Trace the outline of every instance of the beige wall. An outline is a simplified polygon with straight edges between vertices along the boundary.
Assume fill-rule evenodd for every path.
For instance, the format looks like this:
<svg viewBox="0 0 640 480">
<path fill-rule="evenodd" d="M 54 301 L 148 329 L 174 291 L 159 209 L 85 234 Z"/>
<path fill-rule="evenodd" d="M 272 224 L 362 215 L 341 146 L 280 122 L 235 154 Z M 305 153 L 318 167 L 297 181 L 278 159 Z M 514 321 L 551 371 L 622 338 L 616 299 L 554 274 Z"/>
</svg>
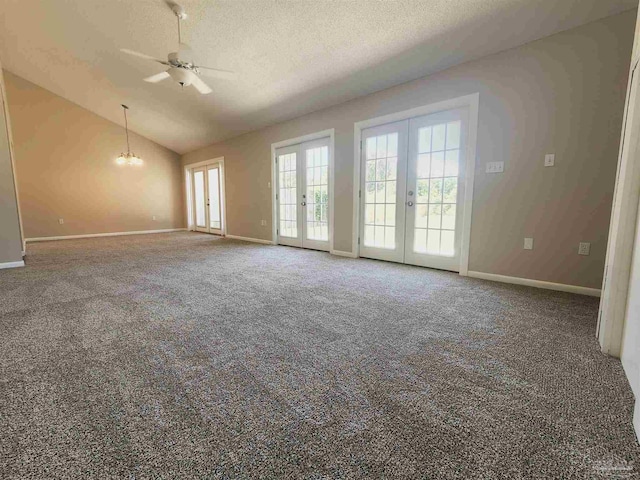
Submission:
<svg viewBox="0 0 640 480">
<path fill-rule="evenodd" d="M 351 252 L 353 172 L 353 123 L 359 121 L 476 92 L 481 93 L 469 270 L 597 288 L 601 286 L 626 84 L 633 39 L 635 11 L 629 11 L 513 49 L 458 66 L 433 75 L 210 146 L 184 155 L 181 160 L 186 164 L 224 155 L 227 178 L 227 220 L 229 234 L 266 239 L 271 236 L 270 149 L 271 143 L 331 128 L 336 130 L 335 171 L 335 220 L 334 249 Z M 504 174 L 484 174 L 484 168 L 487 161 L 505 161 Z M 591 241 L 591 256 L 577 256 L 579 241 Z M 556 153 L 556 167 L 543 168 L 544 153 Z M 535 250 L 522 250 L 523 237 L 535 237 Z M 267 227 L 260 227 L 261 218 L 269 222 Z"/>
<path fill-rule="evenodd" d="M 10 139 L 11 131 L 9 127 L 8 109 L 5 104 L 5 87 L 0 63 L 0 265 L 22 261 L 22 242 L 19 218 L 17 198 L 10 147 Z"/>
<path fill-rule="evenodd" d="M 181 228 L 185 226 L 182 177 L 179 155 L 139 135 L 131 134 L 131 147 L 144 161 L 143 167 L 121 166 L 115 164 L 115 159 L 126 147 L 124 128 L 86 110 L 5 70 L 8 102 L 12 120 L 18 184 L 24 229 L 26 238 L 116 232 Z M 120 109 L 118 99 L 113 99 L 113 109 Z M 135 115 L 135 105 L 131 105 L 130 115 Z M 58 218 L 64 218 L 64 224 L 59 224 Z"/>
</svg>

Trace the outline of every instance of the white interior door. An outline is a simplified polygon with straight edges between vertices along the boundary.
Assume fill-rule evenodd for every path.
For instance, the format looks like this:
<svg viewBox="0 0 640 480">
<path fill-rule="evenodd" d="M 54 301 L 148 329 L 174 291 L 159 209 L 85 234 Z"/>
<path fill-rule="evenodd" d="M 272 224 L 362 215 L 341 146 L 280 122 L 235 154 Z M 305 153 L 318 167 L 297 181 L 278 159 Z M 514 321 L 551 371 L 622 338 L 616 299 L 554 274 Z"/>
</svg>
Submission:
<svg viewBox="0 0 640 480">
<path fill-rule="evenodd" d="M 223 234 L 222 197 L 221 192 L 222 170 L 220 164 L 216 164 L 207 166 L 207 181 L 208 203 L 208 221 L 209 233 L 221 235 Z"/>
<path fill-rule="evenodd" d="M 408 121 L 404 120 L 367 129 L 362 131 L 362 174 L 360 195 L 362 212 L 360 226 L 361 235 L 360 256 L 398 262 L 404 262 L 405 208 Z"/>
<path fill-rule="evenodd" d="M 303 200 L 301 191 L 299 187 L 301 174 L 299 145 L 296 145 L 277 149 L 276 154 L 277 169 L 278 173 L 276 198 L 278 203 L 278 224 L 277 231 L 279 244 L 300 247 L 302 246 L 302 213 L 301 204 Z"/>
<path fill-rule="evenodd" d="M 459 271 L 463 216 L 465 148 L 468 128 L 468 109 L 454 109 L 362 130 L 361 187 L 360 256 L 455 271 Z"/>
<path fill-rule="evenodd" d="M 464 196 L 464 177 L 466 133 L 466 109 L 456 109 L 411 119 L 409 130 L 409 154 L 408 158 L 405 263 L 455 271 L 459 271 L 462 224 L 462 208 Z"/>
<path fill-rule="evenodd" d="M 303 247 L 328 251 L 329 247 L 329 145 L 328 138 L 307 142 L 301 145 L 302 158 L 304 163 L 304 170 L 302 174 L 303 188 L 302 186 L 303 198 L 301 205 L 303 212 Z"/>
<path fill-rule="evenodd" d="M 196 231 L 221 235 L 224 234 L 224 225 L 223 204 L 224 200 L 223 189 L 223 171 L 221 162 L 207 165 L 192 169 L 192 194 L 193 204 L 194 226 Z"/>
<path fill-rule="evenodd" d="M 196 231 L 205 232 L 209 231 L 207 223 L 208 213 L 206 167 L 200 167 L 193 170 L 193 194 L 192 196 L 194 204 L 194 213 L 195 219 L 194 223 Z"/>
<path fill-rule="evenodd" d="M 328 251 L 330 247 L 330 207 L 329 176 L 330 160 L 329 137 L 276 149 L 277 181 L 276 197 L 277 207 L 277 240 L 279 244 Z"/>
</svg>

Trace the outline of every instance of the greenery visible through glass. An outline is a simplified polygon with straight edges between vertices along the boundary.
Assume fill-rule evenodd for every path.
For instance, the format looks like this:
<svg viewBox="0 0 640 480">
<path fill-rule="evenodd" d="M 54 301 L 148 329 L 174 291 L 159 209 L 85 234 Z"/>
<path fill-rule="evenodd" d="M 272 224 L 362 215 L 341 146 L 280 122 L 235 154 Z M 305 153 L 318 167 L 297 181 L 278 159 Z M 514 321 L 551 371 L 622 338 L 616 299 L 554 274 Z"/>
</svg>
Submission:
<svg viewBox="0 0 640 480">
<path fill-rule="evenodd" d="M 279 197 L 279 235 L 283 237 L 298 238 L 297 219 L 297 179 L 296 152 L 291 153 L 278 156 L 279 187 L 278 191 Z"/>
<path fill-rule="evenodd" d="M 418 155 L 416 167 L 417 178 L 416 189 L 416 209 L 414 229 L 414 252 L 445 256 L 454 256 L 455 250 L 456 208 L 458 193 L 458 181 L 461 140 L 461 121 L 455 121 L 422 128 L 418 130 Z"/>
<path fill-rule="evenodd" d="M 365 144 L 365 185 L 364 198 L 365 204 L 364 227 L 364 246 L 388 249 L 396 249 L 395 238 L 396 212 L 397 201 L 396 193 L 398 143 L 398 132 L 390 133 L 367 138 Z"/>
<path fill-rule="evenodd" d="M 319 147 L 309 148 L 305 151 L 307 178 L 306 202 L 307 206 L 306 231 L 306 237 L 311 240 L 328 241 L 329 237 L 328 228 L 328 212 L 329 206 L 328 183 L 329 154 L 327 145 Z M 375 176 L 375 170 L 370 174 Z"/>
</svg>

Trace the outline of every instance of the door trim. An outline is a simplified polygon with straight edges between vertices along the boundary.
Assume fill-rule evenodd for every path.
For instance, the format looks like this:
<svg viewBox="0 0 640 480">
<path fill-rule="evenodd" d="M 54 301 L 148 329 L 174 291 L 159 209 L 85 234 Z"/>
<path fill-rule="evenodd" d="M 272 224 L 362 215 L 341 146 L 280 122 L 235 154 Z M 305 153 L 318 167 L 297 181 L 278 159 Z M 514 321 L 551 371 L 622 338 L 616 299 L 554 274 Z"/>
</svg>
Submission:
<svg viewBox="0 0 640 480">
<path fill-rule="evenodd" d="M 434 113 L 455 108 L 469 107 L 469 131 L 467 149 L 467 156 L 465 168 L 470 174 L 466 175 L 465 184 L 465 195 L 463 201 L 464 215 L 463 217 L 459 275 L 468 276 L 469 254 L 473 197 L 473 188 L 475 173 L 479 101 L 479 93 L 475 93 L 390 114 L 361 121 L 354 123 L 354 165 L 353 188 L 353 216 L 352 220 L 353 226 L 352 251 L 355 257 L 360 257 L 358 240 L 360 236 L 360 210 L 361 138 L 363 129 Z"/>
<path fill-rule="evenodd" d="M 220 172 L 220 185 L 221 189 L 220 193 L 222 222 L 222 236 L 227 236 L 228 230 L 226 208 L 227 203 L 226 194 L 226 180 L 225 157 L 223 156 L 185 165 L 184 164 L 185 187 L 185 195 L 187 226 L 187 231 L 195 231 L 195 212 L 193 208 L 193 203 L 192 190 L 193 184 L 192 173 L 193 169 L 218 163 L 221 167 Z"/>
<path fill-rule="evenodd" d="M 628 298 L 628 293 L 639 203 L 640 171 L 640 161 L 637 154 L 638 135 L 634 133 L 637 128 L 637 119 L 634 115 L 640 92 L 640 82 L 637 78 L 639 62 L 637 58 L 630 69 L 617 164 L 616 176 L 608 237 L 602 288 L 602 296 L 600 304 L 596 333 L 602 352 L 617 358 L 621 357 Z"/>
<path fill-rule="evenodd" d="M 272 217 L 271 223 L 272 227 L 272 244 L 277 245 L 277 219 L 278 217 L 276 196 L 277 192 L 277 183 L 276 179 L 278 174 L 276 160 L 276 149 L 291 146 L 315 140 L 329 137 L 329 241 L 329 251 L 333 253 L 334 237 L 334 180 L 335 176 L 334 167 L 335 163 L 334 159 L 335 145 L 335 128 L 321 131 L 277 142 L 271 144 L 271 179 L 270 183 L 271 189 Z"/>
</svg>

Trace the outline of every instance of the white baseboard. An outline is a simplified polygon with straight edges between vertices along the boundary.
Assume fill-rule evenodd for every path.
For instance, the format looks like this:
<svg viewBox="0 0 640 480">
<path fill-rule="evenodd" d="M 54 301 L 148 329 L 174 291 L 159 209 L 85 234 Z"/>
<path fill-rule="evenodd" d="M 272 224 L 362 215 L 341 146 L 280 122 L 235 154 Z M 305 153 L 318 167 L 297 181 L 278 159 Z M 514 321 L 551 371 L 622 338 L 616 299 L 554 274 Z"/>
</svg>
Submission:
<svg viewBox="0 0 640 480">
<path fill-rule="evenodd" d="M 0 269 L 6 269 L 11 268 L 24 267 L 25 265 L 24 261 L 18 261 L 16 262 L 12 262 L 0 263 Z"/>
<path fill-rule="evenodd" d="M 149 230 L 141 231 L 115 232 L 106 233 L 88 234 L 75 235 L 42 237 L 28 238 L 25 241 L 29 243 L 34 242 L 60 240 L 85 238 L 102 237 L 119 236 L 131 235 L 150 234 L 174 232 L 187 230 L 184 228 L 178 228 L 174 229 Z"/>
<path fill-rule="evenodd" d="M 270 245 L 274 244 L 273 243 L 273 242 L 269 240 L 259 239 L 249 237 L 245 237 L 226 234 L 228 235 L 225 235 L 226 238 L 239 240 L 256 243 Z"/>
<path fill-rule="evenodd" d="M 355 253 L 351 252 L 340 251 L 336 250 L 332 250 L 329 252 L 333 255 L 351 258 L 357 258 Z"/>
<path fill-rule="evenodd" d="M 512 284 L 528 286 L 546 289 L 592 296 L 596 297 L 600 297 L 601 293 L 600 289 L 571 285 L 555 283 L 537 280 L 515 277 L 501 275 L 474 271 L 469 271 L 468 276 L 470 277 Z"/>
</svg>

